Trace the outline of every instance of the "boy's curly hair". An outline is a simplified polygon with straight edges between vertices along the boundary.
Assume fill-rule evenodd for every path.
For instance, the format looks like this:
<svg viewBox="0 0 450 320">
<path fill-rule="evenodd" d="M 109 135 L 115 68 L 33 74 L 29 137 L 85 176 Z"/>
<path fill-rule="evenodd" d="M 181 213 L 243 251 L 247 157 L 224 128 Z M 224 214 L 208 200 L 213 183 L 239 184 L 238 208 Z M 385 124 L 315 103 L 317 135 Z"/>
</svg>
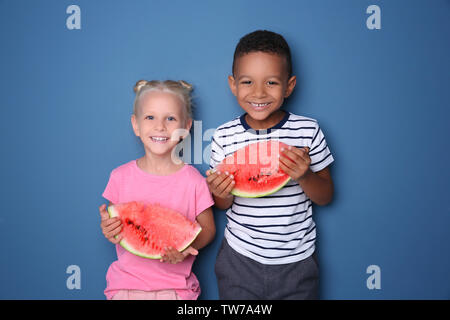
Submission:
<svg viewBox="0 0 450 320">
<path fill-rule="evenodd" d="M 236 47 L 234 55 L 233 62 L 232 71 L 234 76 L 235 66 L 236 60 L 240 57 L 246 54 L 259 51 L 263 52 L 276 54 L 286 58 L 288 75 L 290 78 L 292 74 L 292 65 L 290 49 L 288 44 L 284 38 L 281 35 L 271 31 L 263 30 L 258 30 L 248 34 L 241 38 L 239 42 Z"/>
</svg>

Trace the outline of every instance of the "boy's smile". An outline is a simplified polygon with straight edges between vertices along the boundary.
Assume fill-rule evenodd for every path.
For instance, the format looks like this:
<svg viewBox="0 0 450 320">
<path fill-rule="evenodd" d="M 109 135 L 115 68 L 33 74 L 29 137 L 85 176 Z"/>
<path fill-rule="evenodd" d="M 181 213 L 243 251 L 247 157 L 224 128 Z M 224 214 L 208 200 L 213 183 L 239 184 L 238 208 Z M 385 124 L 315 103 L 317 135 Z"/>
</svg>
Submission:
<svg viewBox="0 0 450 320">
<path fill-rule="evenodd" d="M 283 112 L 279 110 L 283 103 L 284 99 L 292 93 L 296 83 L 296 76 L 289 77 L 286 66 L 286 59 L 280 55 L 257 51 L 248 53 L 238 58 L 235 66 L 234 75 L 228 78 L 231 91 L 236 97 L 240 106 L 247 112 L 246 119 L 248 124 L 254 129 L 267 129 L 277 124 L 283 118 Z"/>
</svg>

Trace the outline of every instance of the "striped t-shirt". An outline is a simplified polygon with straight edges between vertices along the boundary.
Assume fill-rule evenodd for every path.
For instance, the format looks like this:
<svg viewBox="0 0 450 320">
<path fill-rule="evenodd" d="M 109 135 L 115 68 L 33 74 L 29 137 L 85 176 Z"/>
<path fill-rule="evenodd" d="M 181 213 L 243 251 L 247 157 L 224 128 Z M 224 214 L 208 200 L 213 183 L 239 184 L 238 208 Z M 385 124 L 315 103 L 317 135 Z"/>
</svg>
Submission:
<svg viewBox="0 0 450 320">
<path fill-rule="evenodd" d="M 252 259 L 264 264 L 281 264 L 290 263 L 302 260 L 310 256 L 315 250 L 316 227 L 312 217 L 312 203 L 297 182 L 290 180 L 282 189 L 268 196 L 257 198 L 244 198 L 235 196 L 232 206 L 226 213 L 228 221 L 225 231 L 225 237 L 230 246 L 236 251 Z M 314 172 L 322 170 L 334 161 L 324 136 L 316 120 L 286 112 L 284 118 L 274 127 L 263 130 L 254 130 L 246 123 L 245 114 L 218 127 L 215 132 L 211 144 L 211 155 L 210 168 L 213 168 L 227 156 L 249 144 L 270 139 L 277 140 L 295 147 L 309 147 L 311 162 L 310 169 Z"/>
</svg>

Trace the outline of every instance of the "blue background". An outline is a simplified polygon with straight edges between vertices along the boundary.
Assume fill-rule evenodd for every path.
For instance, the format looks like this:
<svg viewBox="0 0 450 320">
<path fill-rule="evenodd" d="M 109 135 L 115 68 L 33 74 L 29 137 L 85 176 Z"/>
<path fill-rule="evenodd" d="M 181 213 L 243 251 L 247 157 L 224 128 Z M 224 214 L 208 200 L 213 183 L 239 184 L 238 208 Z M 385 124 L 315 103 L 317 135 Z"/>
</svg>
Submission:
<svg viewBox="0 0 450 320">
<path fill-rule="evenodd" d="M 422 1 L 363 1 L 359 0 L 281 1 L 242 0 L 212 1 L 81 1 L 24 1 L 0 0 L 0 79 L 1 133 L 0 294 L 1 299 L 104 299 L 105 272 L 115 257 L 115 249 L 102 235 L 99 224 L 98 206 L 105 201 L 101 196 L 112 168 L 142 155 L 142 148 L 132 132 L 129 120 L 134 96 L 131 88 L 138 79 L 185 79 L 195 85 L 195 119 L 202 120 L 203 133 L 242 113 L 229 89 L 226 77 L 230 74 L 233 51 L 240 37 L 257 29 L 269 29 L 283 34 L 291 46 L 298 83 L 294 94 L 286 103 L 286 110 L 318 119 L 336 161 L 331 167 L 336 189 L 333 204 L 314 208 L 318 229 L 318 249 L 321 271 L 321 298 L 329 299 L 450 299 L 450 182 L 448 149 L 450 105 L 450 2 L 446 0 Z M 217 237 L 210 246 L 201 251 L 194 268 L 203 289 L 202 299 L 218 299 L 217 289 L 213 267 L 225 224 L 225 212 L 216 210 Z M 367 7 L 375 3 L 381 7 L 381 31 L 366 28 Z M 81 7 L 81 30 L 66 29 L 67 7 L 72 4 Z M 378 265 L 381 270 L 381 290 L 369 290 L 366 285 L 368 265 Z M 77 264 L 81 270 L 81 290 L 68 290 L 66 267 Z M 209 165 L 202 163 L 195 165 L 203 174 Z"/>
</svg>

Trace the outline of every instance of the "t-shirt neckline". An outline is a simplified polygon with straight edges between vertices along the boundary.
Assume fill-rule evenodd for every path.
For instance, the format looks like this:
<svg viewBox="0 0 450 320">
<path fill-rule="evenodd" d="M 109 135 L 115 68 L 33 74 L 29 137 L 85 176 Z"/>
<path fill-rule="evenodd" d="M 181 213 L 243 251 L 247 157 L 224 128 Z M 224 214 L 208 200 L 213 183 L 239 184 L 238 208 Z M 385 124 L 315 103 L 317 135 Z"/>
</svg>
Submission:
<svg viewBox="0 0 450 320">
<path fill-rule="evenodd" d="M 133 165 L 134 167 L 139 173 L 151 178 L 158 179 L 164 179 L 171 178 L 175 177 L 183 172 L 188 167 L 186 163 L 184 163 L 183 167 L 176 171 L 176 172 L 166 175 L 161 175 L 149 173 L 141 169 L 137 164 L 137 159 L 133 161 Z"/>
<path fill-rule="evenodd" d="M 245 118 L 246 114 L 248 113 L 244 113 L 244 114 L 240 116 L 240 120 L 241 124 L 247 132 L 249 129 L 251 133 L 261 134 L 262 133 L 269 133 L 273 131 L 274 130 L 282 128 L 282 126 L 286 123 L 289 118 L 290 114 L 290 112 L 284 111 L 285 113 L 284 117 L 281 120 L 281 121 L 272 127 L 265 129 L 254 129 L 250 127 Z"/>
</svg>

